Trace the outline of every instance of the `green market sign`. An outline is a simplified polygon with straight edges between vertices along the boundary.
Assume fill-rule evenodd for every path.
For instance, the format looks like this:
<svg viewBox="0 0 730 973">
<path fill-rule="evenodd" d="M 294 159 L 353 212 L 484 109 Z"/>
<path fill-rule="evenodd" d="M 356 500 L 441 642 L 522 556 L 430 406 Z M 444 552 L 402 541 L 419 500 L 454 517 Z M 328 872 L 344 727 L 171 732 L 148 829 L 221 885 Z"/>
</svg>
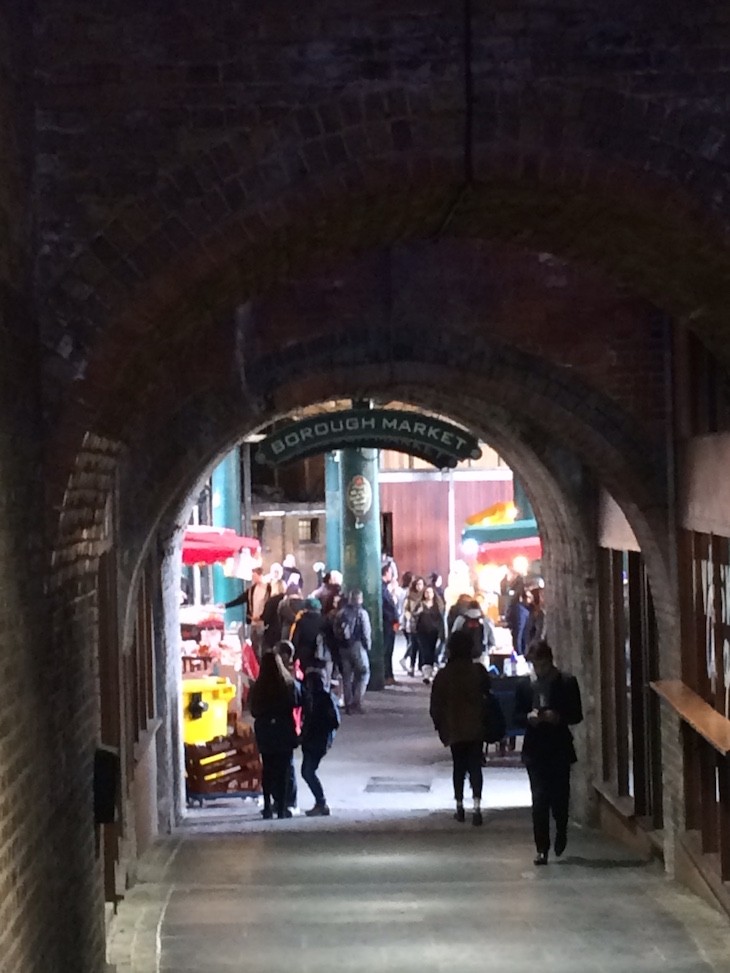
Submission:
<svg viewBox="0 0 730 973">
<path fill-rule="evenodd" d="M 258 462 L 273 465 L 277 465 L 344 448 L 366 448 L 391 449 L 417 456 L 439 468 L 450 468 L 467 459 L 477 459 L 482 455 L 477 439 L 467 431 L 451 423 L 406 411 L 355 409 L 333 413 L 323 413 L 290 424 L 271 434 L 260 443 L 256 456 Z"/>
</svg>

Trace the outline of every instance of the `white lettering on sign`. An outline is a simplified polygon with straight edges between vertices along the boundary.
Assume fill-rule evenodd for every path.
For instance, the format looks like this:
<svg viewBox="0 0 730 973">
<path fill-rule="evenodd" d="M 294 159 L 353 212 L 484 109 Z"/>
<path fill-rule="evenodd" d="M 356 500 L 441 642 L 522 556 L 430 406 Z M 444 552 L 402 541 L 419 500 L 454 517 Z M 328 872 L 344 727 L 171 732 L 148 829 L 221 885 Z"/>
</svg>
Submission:
<svg viewBox="0 0 730 973">
<path fill-rule="evenodd" d="M 438 441 L 440 440 L 441 430 L 437 427 L 433 426 L 429 426 L 428 431 L 428 438 Z"/>
<path fill-rule="evenodd" d="M 314 432 L 317 437 L 322 437 L 328 435 L 329 427 L 324 423 L 319 422 L 314 427 Z"/>
<path fill-rule="evenodd" d="M 390 419 L 384 416 L 383 423 L 383 429 L 397 431 L 398 427 L 398 419 Z"/>
<path fill-rule="evenodd" d="M 301 431 L 300 434 L 302 442 L 306 441 L 313 438 L 313 433 L 312 429 L 308 427 L 304 427 Z"/>
<path fill-rule="evenodd" d="M 404 432 L 412 433 L 410 422 L 408 420 L 402 419 L 398 426 L 398 432 Z"/>
<path fill-rule="evenodd" d="M 375 430 L 376 427 L 375 422 L 375 418 L 369 418 L 363 417 L 361 420 L 361 424 L 363 429 L 370 429 Z"/>
<path fill-rule="evenodd" d="M 452 445 L 452 440 L 453 438 L 451 433 L 445 430 L 442 434 L 441 440 L 443 444 L 448 446 Z"/>
<path fill-rule="evenodd" d="M 360 420 L 355 417 L 346 419 L 345 425 L 348 431 L 357 431 L 360 427 Z"/>
<path fill-rule="evenodd" d="M 284 439 L 286 446 L 291 448 L 298 445 L 300 441 L 299 433 L 295 432 L 293 433 L 289 433 L 285 435 Z"/>
<path fill-rule="evenodd" d="M 413 425 L 413 431 L 415 435 L 426 437 L 426 424 L 421 422 L 415 422 Z"/>
<path fill-rule="evenodd" d="M 280 440 L 275 440 L 272 444 L 272 452 L 276 455 L 278 455 L 286 449 L 285 444 Z"/>
</svg>

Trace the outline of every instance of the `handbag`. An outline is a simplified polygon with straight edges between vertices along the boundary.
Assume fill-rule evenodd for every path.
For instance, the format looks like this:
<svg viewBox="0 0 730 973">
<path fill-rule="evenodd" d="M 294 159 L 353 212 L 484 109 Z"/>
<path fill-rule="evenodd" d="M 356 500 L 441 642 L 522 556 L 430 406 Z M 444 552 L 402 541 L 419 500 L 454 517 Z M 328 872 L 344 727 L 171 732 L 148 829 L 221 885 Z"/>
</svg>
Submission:
<svg viewBox="0 0 730 973">
<path fill-rule="evenodd" d="M 497 743 L 504 739 L 506 732 L 506 721 L 498 698 L 489 690 L 484 696 L 483 713 L 483 739 L 485 743 L 490 744 Z"/>
</svg>

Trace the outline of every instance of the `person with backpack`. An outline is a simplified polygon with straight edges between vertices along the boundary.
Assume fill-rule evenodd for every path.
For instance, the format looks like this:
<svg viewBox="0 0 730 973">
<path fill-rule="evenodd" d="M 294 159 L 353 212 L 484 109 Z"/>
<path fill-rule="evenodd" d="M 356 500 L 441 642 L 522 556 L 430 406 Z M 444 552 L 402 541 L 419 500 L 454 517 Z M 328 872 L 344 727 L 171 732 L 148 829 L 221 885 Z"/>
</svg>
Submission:
<svg viewBox="0 0 730 973">
<path fill-rule="evenodd" d="M 371 624 L 368 612 L 363 606 L 363 592 L 354 588 L 349 594 L 347 601 L 338 611 L 334 620 L 333 629 L 339 645 L 339 653 L 343 684 L 343 693 L 345 705 L 345 712 L 349 715 L 356 713 L 363 714 L 362 701 L 370 676 L 369 654 L 371 647 Z"/>
<path fill-rule="evenodd" d="M 485 714 L 490 693 L 490 678 L 483 664 L 473 661 L 473 639 L 467 631 L 454 631 L 449 638 L 447 645 L 447 663 L 435 676 L 431 690 L 430 713 L 435 728 L 443 745 L 450 747 L 453 761 L 453 782 L 456 805 L 455 818 L 460 824 L 465 821 L 464 800 L 464 781 L 468 773 L 473 797 L 472 825 L 481 826 L 483 822 L 481 808 L 482 786 L 482 749 L 485 736 Z"/>
<path fill-rule="evenodd" d="M 321 782 L 317 774 L 320 763 L 332 745 L 336 732 L 340 725 L 340 715 L 338 706 L 332 694 L 325 686 L 325 665 L 322 660 L 314 659 L 305 674 L 303 689 L 303 716 L 301 742 L 303 756 L 301 770 L 302 777 L 309 787 L 315 800 L 315 805 L 304 813 L 307 817 L 330 816 L 330 811 Z"/>
<path fill-rule="evenodd" d="M 472 658 L 477 661 L 495 645 L 495 637 L 491 621 L 484 616 L 478 601 L 472 598 L 466 611 L 456 617 L 453 624 L 452 632 L 463 631 L 469 634 L 472 641 Z"/>
</svg>

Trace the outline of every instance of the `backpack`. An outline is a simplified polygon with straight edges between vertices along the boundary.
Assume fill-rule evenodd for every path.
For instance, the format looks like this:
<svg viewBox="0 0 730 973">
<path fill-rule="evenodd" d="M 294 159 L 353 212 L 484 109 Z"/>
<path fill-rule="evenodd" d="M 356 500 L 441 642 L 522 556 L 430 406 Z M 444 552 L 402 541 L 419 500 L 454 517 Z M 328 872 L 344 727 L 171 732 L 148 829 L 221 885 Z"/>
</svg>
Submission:
<svg viewBox="0 0 730 973">
<path fill-rule="evenodd" d="M 490 690 L 485 695 L 484 700 L 483 723 L 483 734 L 484 742 L 488 744 L 498 743 L 503 740 L 506 734 L 506 722 L 500 701 Z"/>
<path fill-rule="evenodd" d="M 338 642 L 342 646 L 348 646 L 352 643 L 354 639 L 357 620 L 357 615 L 353 616 L 351 609 L 347 607 L 344 607 L 337 612 L 333 621 L 333 631 Z"/>
<path fill-rule="evenodd" d="M 473 641 L 473 645 L 472 654 L 474 658 L 480 658 L 484 650 L 484 628 L 482 619 L 463 616 L 464 620 L 462 625 L 461 630 L 469 633 Z"/>
<path fill-rule="evenodd" d="M 339 709 L 331 692 L 327 692 L 326 697 L 327 701 L 324 710 L 325 724 L 329 733 L 334 734 L 340 726 L 341 720 Z"/>
</svg>

